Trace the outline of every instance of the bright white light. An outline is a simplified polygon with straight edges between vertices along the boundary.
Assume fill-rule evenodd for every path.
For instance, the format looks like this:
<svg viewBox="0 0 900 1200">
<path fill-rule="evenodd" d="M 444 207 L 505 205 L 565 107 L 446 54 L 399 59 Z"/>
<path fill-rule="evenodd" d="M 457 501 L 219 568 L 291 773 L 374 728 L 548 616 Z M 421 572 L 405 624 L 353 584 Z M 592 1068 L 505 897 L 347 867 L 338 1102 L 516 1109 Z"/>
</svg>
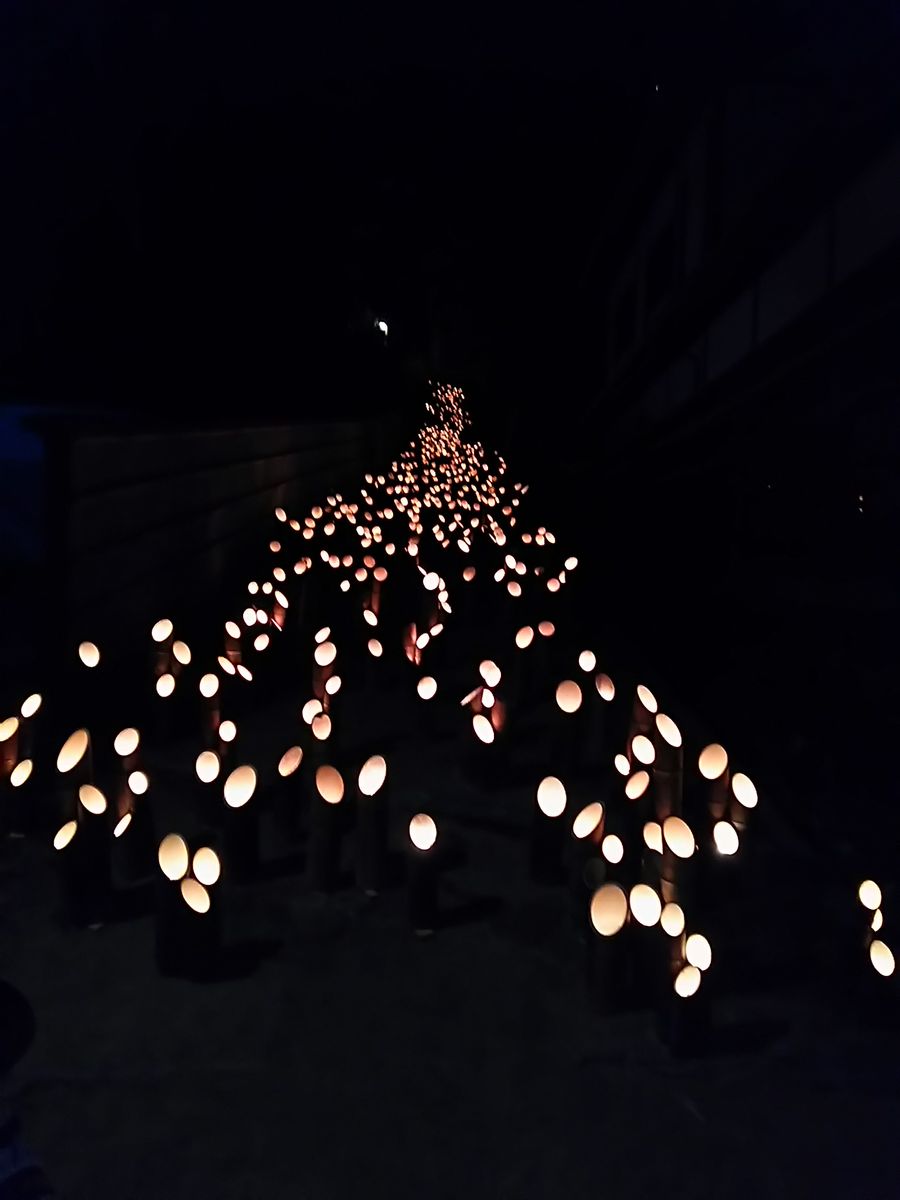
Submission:
<svg viewBox="0 0 900 1200">
<path fill-rule="evenodd" d="M 375 323 L 376 328 L 386 337 L 388 333 L 388 326 L 387 322 L 382 319 L 378 319 Z"/>
</svg>

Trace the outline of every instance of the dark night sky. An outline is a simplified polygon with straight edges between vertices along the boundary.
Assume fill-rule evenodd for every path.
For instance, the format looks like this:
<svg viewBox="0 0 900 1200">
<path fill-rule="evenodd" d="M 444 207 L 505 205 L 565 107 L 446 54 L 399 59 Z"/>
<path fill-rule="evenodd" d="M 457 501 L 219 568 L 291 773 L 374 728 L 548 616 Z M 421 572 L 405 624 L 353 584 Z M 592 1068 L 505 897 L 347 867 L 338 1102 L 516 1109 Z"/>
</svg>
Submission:
<svg viewBox="0 0 900 1200">
<path fill-rule="evenodd" d="M 714 83 L 802 34 L 819 9 L 799 0 L 772 11 L 734 3 L 678 5 L 591 5 L 499 15 L 458 6 L 277 13 L 256 6 L 28 3 L 6 3 L 1 17 L 5 249 L 0 301 L 0 356 L 8 391 L 180 408 L 205 403 L 201 396 L 254 394 L 275 410 L 339 392 L 371 370 L 362 320 L 382 311 L 391 320 L 394 355 L 421 366 L 438 330 L 445 373 L 484 385 L 538 389 L 552 379 L 574 386 L 584 366 L 579 287 L 590 248 L 637 139 L 676 131 Z"/>
</svg>

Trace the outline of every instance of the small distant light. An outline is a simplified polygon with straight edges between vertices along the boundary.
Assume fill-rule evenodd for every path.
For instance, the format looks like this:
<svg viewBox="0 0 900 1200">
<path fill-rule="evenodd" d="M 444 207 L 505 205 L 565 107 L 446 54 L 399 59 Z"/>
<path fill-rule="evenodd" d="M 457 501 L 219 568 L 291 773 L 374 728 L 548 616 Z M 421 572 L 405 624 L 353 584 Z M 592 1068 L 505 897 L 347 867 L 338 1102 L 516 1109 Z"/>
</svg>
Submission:
<svg viewBox="0 0 900 1200">
<path fill-rule="evenodd" d="M 376 328 L 386 337 L 388 333 L 388 326 L 387 322 L 382 319 L 378 319 L 375 323 Z"/>
</svg>

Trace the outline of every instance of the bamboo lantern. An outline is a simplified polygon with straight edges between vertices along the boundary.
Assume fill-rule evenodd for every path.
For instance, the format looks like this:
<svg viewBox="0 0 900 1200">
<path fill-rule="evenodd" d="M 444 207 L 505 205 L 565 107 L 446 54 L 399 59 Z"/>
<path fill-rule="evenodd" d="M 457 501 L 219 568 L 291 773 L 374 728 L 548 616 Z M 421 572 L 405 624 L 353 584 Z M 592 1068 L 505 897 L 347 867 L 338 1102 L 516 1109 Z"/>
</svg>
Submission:
<svg viewBox="0 0 900 1200">
<path fill-rule="evenodd" d="M 409 825 L 408 878 L 408 902 L 411 926 L 417 937 L 428 937 L 436 931 L 438 920 L 437 879 L 438 860 L 435 849 L 438 833 L 436 824 L 431 816 L 420 812 L 412 818 Z"/>
<path fill-rule="evenodd" d="M 605 883 L 594 892 L 589 905 L 590 928 L 586 946 L 586 979 L 588 994 L 595 1008 L 605 1013 L 619 1011 L 628 1003 L 632 989 L 631 941 L 628 928 L 629 908 L 627 895 L 617 883 Z"/>
<path fill-rule="evenodd" d="M 58 830 L 53 842 L 61 875 L 64 902 L 68 917 L 74 925 L 98 928 L 109 916 L 112 890 L 110 846 L 107 801 L 102 792 L 91 784 L 79 785 L 75 819 L 67 822 Z"/>
<path fill-rule="evenodd" d="M 657 821 L 664 822 L 669 816 L 679 816 L 682 811 L 683 787 L 683 739 L 677 724 L 665 714 L 657 713 L 654 720 L 653 739 L 655 754 L 652 768 L 654 801 Z"/>
<path fill-rule="evenodd" d="M 155 953 L 158 969 L 162 975 L 202 979 L 213 976 L 218 957 L 219 937 L 219 922 L 211 891 L 220 877 L 219 858 L 210 847 L 200 847 L 192 856 L 185 838 L 173 833 L 166 836 L 160 844 L 157 855 L 160 873 L 157 895 L 155 930 Z"/>
<path fill-rule="evenodd" d="M 255 878 L 259 869 L 260 856 L 259 845 L 259 817 L 258 806 L 251 803 L 257 784 L 257 773 L 251 765 L 241 765 L 231 771 L 224 783 L 223 794 L 225 803 L 223 821 L 224 854 L 230 877 L 238 883 L 249 882 Z"/>
<path fill-rule="evenodd" d="M 333 891 L 340 883 L 342 824 L 342 804 L 345 790 L 343 778 L 336 768 L 328 764 L 321 764 L 315 772 L 314 787 L 310 809 L 310 830 L 308 867 L 310 884 L 314 890 L 324 892 Z"/>
<path fill-rule="evenodd" d="M 728 809 L 730 782 L 727 753 L 721 745 L 714 743 L 705 747 L 699 756 L 698 765 L 701 776 L 710 783 L 708 795 L 708 810 L 712 822 L 720 821 L 726 816 Z"/>
<path fill-rule="evenodd" d="M 356 801 L 356 874 L 358 887 L 369 897 L 374 897 L 383 889 L 387 877 L 389 804 L 386 784 L 387 766 L 385 759 L 380 755 L 374 755 L 367 759 L 358 775 Z"/>
<path fill-rule="evenodd" d="M 566 825 L 562 818 L 567 802 L 566 790 L 561 780 L 554 776 L 547 776 L 538 784 L 532 815 L 530 858 L 530 874 L 533 881 L 542 885 L 559 884 L 565 877 L 562 858 L 566 829 Z"/>
<path fill-rule="evenodd" d="M 214 673 L 210 672 L 203 675 L 200 680 L 199 689 L 201 700 L 201 723 L 203 743 L 207 749 L 214 749 L 218 743 L 218 730 L 221 717 L 220 706 L 220 684 L 219 677 Z"/>
<path fill-rule="evenodd" d="M 290 746 L 281 756 L 277 766 L 276 814 L 280 825 L 292 839 L 296 839 L 300 832 L 303 789 L 299 781 L 301 777 L 299 773 L 304 757 L 304 749 L 299 745 Z"/>
</svg>

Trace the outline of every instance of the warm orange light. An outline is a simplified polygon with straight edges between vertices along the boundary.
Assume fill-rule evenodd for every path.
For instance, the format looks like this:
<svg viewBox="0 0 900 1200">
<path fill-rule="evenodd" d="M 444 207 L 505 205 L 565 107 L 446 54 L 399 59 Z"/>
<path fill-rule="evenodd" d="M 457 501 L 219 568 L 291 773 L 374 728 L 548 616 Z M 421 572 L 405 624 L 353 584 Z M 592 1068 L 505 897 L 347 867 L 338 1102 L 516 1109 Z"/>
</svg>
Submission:
<svg viewBox="0 0 900 1200">
<path fill-rule="evenodd" d="M 57 757 L 57 770 L 61 773 L 66 773 L 75 767 L 83 758 L 89 747 L 89 735 L 87 729 L 78 729 L 66 740 Z"/>
<path fill-rule="evenodd" d="M 419 813 L 412 818 L 409 825 L 409 835 L 412 843 L 419 851 L 429 851 L 436 842 L 437 834 L 437 826 L 432 817 L 427 814 Z"/>
<path fill-rule="evenodd" d="M 316 698 L 314 698 L 307 701 L 304 705 L 301 711 L 302 720 L 309 726 L 317 714 L 321 713 L 323 706 L 321 701 Z"/>
<path fill-rule="evenodd" d="M 873 914 L 870 927 L 873 932 L 879 932 L 883 926 L 883 913 L 879 907 Z"/>
<path fill-rule="evenodd" d="M 127 781 L 128 786 L 131 792 L 135 795 L 142 795 L 148 790 L 149 784 L 149 780 L 146 774 L 140 771 L 134 771 L 129 774 Z"/>
<path fill-rule="evenodd" d="M 656 714 L 658 707 L 658 703 L 653 693 L 643 684 L 637 686 L 637 694 L 638 698 L 648 712 L 652 714 Z"/>
<path fill-rule="evenodd" d="M 596 666 L 596 656 L 591 650 L 585 650 L 580 653 L 578 660 L 578 664 L 581 670 L 588 673 L 593 671 Z"/>
<path fill-rule="evenodd" d="M 373 638 L 368 641 L 368 650 L 371 655 L 376 658 L 380 658 L 383 653 L 383 647 L 380 641 Z"/>
<path fill-rule="evenodd" d="M 858 891 L 858 897 L 862 905 L 871 911 L 874 911 L 880 908 L 882 903 L 882 893 L 880 887 L 872 880 L 865 880 L 860 885 Z"/>
<path fill-rule="evenodd" d="M 884 977 L 890 977 L 895 971 L 895 961 L 893 953 L 883 941 L 876 939 L 871 942 L 869 949 L 871 963 L 877 972 Z"/>
<path fill-rule="evenodd" d="M 227 620 L 225 626 L 226 634 L 233 639 L 240 639 L 241 635 L 241 628 L 234 620 Z"/>
<path fill-rule="evenodd" d="M 650 781 L 650 776 L 647 771 L 642 770 L 636 772 L 628 778 L 625 788 L 625 794 L 628 799 L 633 801 L 639 799 L 646 791 Z"/>
<path fill-rule="evenodd" d="M 671 718 L 661 713 L 656 716 L 656 727 L 660 735 L 667 744 L 676 749 L 682 745 L 682 735 L 677 725 Z"/>
<path fill-rule="evenodd" d="M 220 762 L 218 757 L 213 751 L 203 751 L 198 756 L 195 763 L 195 769 L 198 779 L 204 783 L 209 783 L 214 781 L 218 777 L 220 770 Z"/>
<path fill-rule="evenodd" d="M 162 698 L 167 698 L 172 695 L 175 689 L 175 680 L 173 675 L 169 673 L 164 673 L 157 679 L 156 686 L 157 694 Z"/>
<path fill-rule="evenodd" d="M 688 964 L 680 970 L 674 981 L 674 989 L 677 995 L 682 998 L 688 998 L 694 995 L 700 987 L 702 976 L 698 968 Z"/>
<path fill-rule="evenodd" d="M 100 660 L 100 653 L 96 644 L 90 641 L 84 641 L 80 643 L 78 650 L 79 657 L 84 666 L 89 668 L 93 668 L 97 666 Z"/>
<path fill-rule="evenodd" d="M 591 835 L 599 826 L 603 818 L 603 805 L 598 802 L 591 802 L 577 814 L 573 823 L 572 831 L 575 838 L 581 840 Z"/>
<path fill-rule="evenodd" d="M 623 776 L 628 776 L 630 773 L 630 764 L 626 755 L 619 753 L 615 755 L 614 764 L 616 771 Z"/>
<path fill-rule="evenodd" d="M 321 765 L 316 772 L 316 787 L 320 796 L 326 803 L 333 804 L 341 803 L 344 793 L 344 783 L 340 772 L 331 765 Z"/>
<path fill-rule="evenodd" d="M 131 823 L 134 815 L 131 811 L 126 811 L 116 824 L 113 830 L 113 834 L 114 838 L 118 839 L 124 834 Z"/>
<path fill-rule="evenodd" d="M 10 783 L 12 787 L 16 788 L 25 784 L 32 774 L 33 768 L 33 760 L 29 759 L 23 759 L 15 765 L 10 775 Z"/>
<path fill-rule="evenodd" d="M 685 927 L 685 917 L 682 908 L 677 903 L 671 902 L 664 906 L 661 913 L 660 922 L 663 931 L 670 937 L 680 937 Z"/>
<path fill-rule="evenodd" d="M 126 757 L 134 753 L 138 748 L 140 741 L 140 735 L 138 730 L 132 727 L 128 727 L 121 730 L 116 736 L 114 742 L 114 747 L 115 753 L 121 757 Z"/>
<path fill-rule="evenodd" d="M 516 646 L 520 649 L 528 648 L 532 644 L 534 637 L 534 629 L 530 626 L 524 626 L 518 630 L 515 640 Z"/>
<path fill-rule="evenodd" d="M 653 888 L 646 884 L 636 884 L 631 890 L 629 897 L 630 909 L 636 921 L 646 927 L 652 927 L 659 921 L 662 908 L 660 898 Z"/>
<path fill-rule="evenodd" d="M 243 612 L 242 616 L 245 626 L 251 627 L 257 623 L 257 612 L 255 608 L 248 606 Z"/>
<path fill-rule="evenodd" d="M 168 619 L 159 619 L 153 626 L 151 632 L 151 636 L 154 641 L 158 643 L 162 643 L 172 635 L 174 628 L 172 621 Z"/>
<path fill-rule="evenodd" d="M 377 626 L 378 622 L 378 618 L 374 611 L 366 607 L 363 611 L 363 618 L 367 624 L 373 627 Z"/>
<path fill-rule="evenodd" d="M 193 874 L 200 883 L 207 887 L 213 886 L 219 879 L 221 871 L 221 864 L 218 856 L 211 847 L 200 847 L 194 855 L 192 866 Z"/>
<path fill-rule="evenodd" d="M 593 927 L 602 936 L 613 936 L 621 930 L 627 918 L 628 910 L 628 902 L 623 890 L 617 884 L 605 884 L 594 893 L 590 907 L 590 916 Z"/>
<path fill-rule="evenodd" d="M 164 837 L 160 844 L 158 852 L 158 863 L 164 875 L 170 880 L 174 882 L 180 879 L 187 873 L 190 861 L 188 847 L 184 839 L 180 835 L 172 833 Z"/>
<path fill-rule="evenodd" d="M 491 660 L 484 660 L 480 663 L 479 672 L 486 685 L 492 688 L 496 688 L 500 683 L 502 676 L 502 672 L 495 662 Z"/>
<path fill-rule="evenodd" d="M 386 779 L 387 771 L 386 760 L 380 755 L 375 755 L 367 759 L 360 771 L 358 778 L 358 787 L 361 794 L 370 797 L 375 795 L 383 785 Z"/>
<path fill-rule="evenodd" d="M 652 851 L 659 853 L 663 853 L 663 835 L 661 826 L 658 822 L 653 821 L 645 823 L 643 831 L 643 837 L 646 847 Z"/>
<path fill-rule="evenodd" d="M 653 763 L 655 759 L 655 749 L 649 738 L 642 734 L 634 736 L 632 743 L 632 752 L 637 761 L 645 765 L 649 765 Z"/>
<path fill-rule="evenodd" d="M 712 959 L 712 953 L 710 943 L 703 934 L 692 934 L 686 939 L 685 948 L 685 957 L 688 963 L 701 971 L 709 969 Z"/>
<path fill-rule="evenodd" d="M 320 667 L 324 667 L 329 665 L 334 662 L 337 651 L 336 646 L 331 641 L 326 641 L 317 646 L 314 656 L 316 664 Z"/>
<path fill-rule="evenodd" d="M 732 789 L 736 799 L 745 808 L 756 808 L 758 801 L 757 789 L 747 775 L 739 772 L 732 777 Z"/>
<path fill-rule="evenodd" d="M 739 848 L 739 837 L 735 827 L 725 820 L 716 822 L 713 829 L 713 836 L 716 849 L 719 853 L 725 856 L 730 856 L 735 854 Z"/>
<path fill-rule="evenodd" d="M 578 711 L 582 702 L 582 692 L 578 684 L 572 680 L 563 680 L 556 689 L 556 704 L 562 712 L 571 715 Z"/>
<path fill-rule="evenodd" d="M 277 768 L 279 776 L 283 777 L 288 777 L 298 769 L 301 764 L 303 756 L 302 748 L 298 746 L 293 746 L 282 755 Z"/>
<path fill-rule="evenodd" d="M 424 700 L 430 700 L 436 695 L 437 689 L 437 682 L 432 676 L 425 676 L 418 681 L 417 690 L 419 697 Z"/>
<path fill-rule="evenodd" d="M 221 722 L 218 728 L 218 735 L 221 741 L 227 743 L 233 742 L 237 734 L 237 727 L 235 722 L 229 719 Z"/>
<path fill-rule="evenodd" d="M 255 791 L 257 779 L 254 767 L 247 765 L 243 765 L 234 769 L 227 778 L 224 787 L 224 798 L 227 805 L 232 808 L 238 808 L 247 804 Z"/>
<path fill-rule="evenodd" d="M 482 714 L 478 714 L 473 717 L 473 730 L 480 741 L 486 744 L 490 744 L 494 741 L 495 733 L 493 726 L 488 718 Z"/>
<path fill-rule="evenodd" d="M 28 719 L 35 715 L 41 706 L 42 700 L 41 694 L 35 693 L 29 696 L 23 703 L 20 710 L 20 714 L 23 719 Z"/>
<path fill-rule="evenodd" d="M 728 758 L 725 749 L 719 744 L 713 744 L 709 745 L 702 750 L 699 759 L 698 764 L 701 775 L 708 780 L 715 780 L 723 774 L 728 765 Z"/>
<path fill-rule="evenodd" d="M 233 663 L 226 656 L 218 656 L 217 661 L 220 668 L 227 674 L 233 676 L 236 674 L 236 669 Z"/>
<path fill-rule="evenodd" d="M 601 844 L 601 851 L 604 858 L 612 864 L 617 864 L 621 862 L 624 856 L 624 845 L 620 837 L 614 834 L 609 834 L 604 837 Z"/>
<path fill-rule="evenodd" d="M 328 696 L 335 696 L 340 691 L 342 684 L 342 680 L 340 675 L 333 675 L 325 682 L 325 691 Z"/>
<path fill-rule="evenodd" d="M 467 566 L 463 572 L 463 577 L 464 581 L 469 582 L 475 578 L 476 574 L 476 568 L 473 566 Z"/>
<path fill-rule="evenodd" d="M 237 664 L 237 672 L 244 681 L 248 682 L 252 681 L 253 677 L 252 672 L 244 664 Z"/>
<path fill-rule="evenodd" d="M 270 645 L 270 639 L 269 635 L 265 633 L 257 635 L 253 643 L 254 648 L 258 653 L 263 651 Z"/>
<path fill-rule="evenodd" d="M 685 821 L 676 816 L 669 816 L 663 824 L 663 836 L 667 847 L 678 857 L 684 859 L 690 858 L 695 850 L 695 841 L 693 833 Z"/>
<path fill-rule="evenodd" d="M 323 742 L 329 738 L 332 730 L 332 722 L 330 716 L 326 713 L 322 712 L 314 716 L 311 723 L 311 731 L 316 739 Z"/>
<path fill-rule="evenodd" d="M 320 645 L 329 639 L 331 633 L 331 629 L 328 625 L 319 629 L 316 633 L 314 638 L 316 645 Z"/>
<path fill-rule="evenodd" d="M 538 631 L 542 637 L 552 637 L 555 633 L 555 626 L 553 622 L 545 619 L 538 624 Z"/>
<path fill-rule="evenodd" d="M 71 820 L 63 825 L 57 832 L 54 837 L 53 843 L 54 849 L 61 850 L 68 846 L 76 834 L 78 827 L 77 821 Z"/>
<path fill-rule="evenodd" d="M 172 652 L 177 662 L 183 666 L 189 665 L 192 657 L 189 646 L 184 641 L 178 640 L 173 643 Z"/>
<path fill-rule="evenodd" d="M 440 576 L 435 572 L 429 572 L 424 575 L 422 582 L 424 588 L 428 591 L 434 591 L 438 589 L 440 584 Z"/>
<path fill-rule="evenodd" d="M 613 682 L 609 676 L 603 673 L 599 673 L 595 679 L 595 686 L 598 693 L 603 700 L 609 702 L 613 700 L 615 695 L 615 688 Z"/>
<path fill-rule="evenodd" d="M 79 800 L 88 813 L 95 815 L 101 815 L 107 810 L 107 802 L 105 797 L 101 791 L 93 785 L 86 784 L 79 787 Z"/>
<path fill-rule="evenodd" d="M 189 907 L 198 914 L 203 915 L 209 911 L 211 904 L 208 892 L 198 880 L 191 878 L 184 878 L 181 883 L 181 895 Z"/>
<path fill-rule="evenodd" d="M 541 781 L 537 790 L 537 803 L 542 813 L 546 816 L 552 818 L 559 817 L 565 809 L 567 800 L 565 788 L 561 781 L 553 776 L 548 776 Z"/>
</svg>

